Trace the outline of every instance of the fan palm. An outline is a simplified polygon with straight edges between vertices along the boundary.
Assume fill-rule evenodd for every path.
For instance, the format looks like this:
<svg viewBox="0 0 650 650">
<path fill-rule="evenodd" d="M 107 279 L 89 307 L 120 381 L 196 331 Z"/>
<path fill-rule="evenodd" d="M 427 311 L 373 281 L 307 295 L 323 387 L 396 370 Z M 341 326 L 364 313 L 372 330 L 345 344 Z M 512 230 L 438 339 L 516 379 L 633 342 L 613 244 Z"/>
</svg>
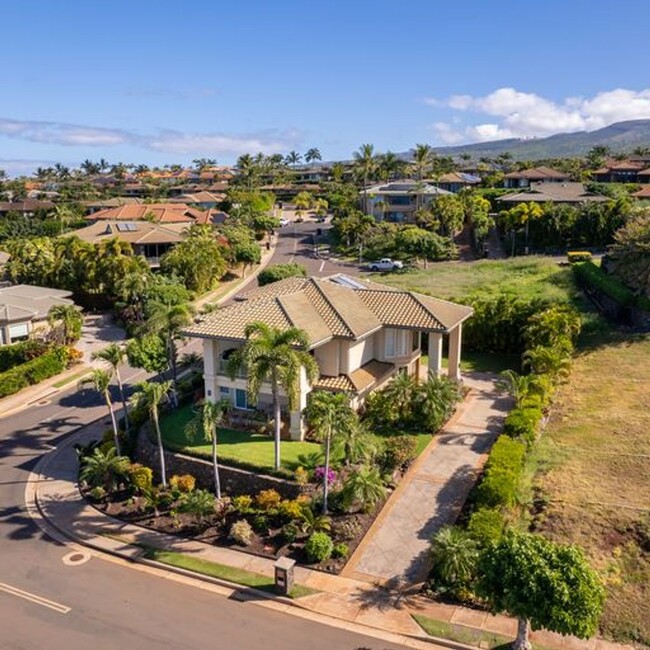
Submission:
<svg viewBox="0 0 650 650">
<path fill-rule="evenodd" d="M 285 392 L 290 410 L 294 410 L 299 400 L 301 374 L 304 369 L 309 385 L 318 377 L 318 364 L 308 351 L 309 343 L 305 332 L 297 328 L 282 329 L 268 325 L 260 320 L 248 324 L 245 329 L 246 343 L 229 357 L 227 368 L 229 374 L 233 380 L 242 367 L 247 372 L 247 392 L 251 403 L 256 403 L 263 383 L 270 381 L 273 401 L 275 438 L 275 470 L 280 469 L 280 450 L 281 418 L 280 389 Z"/>
<path fill-rule="evenodd" d="M 108 362 L 112 369 L 116 379 L 123 408 L 126 431 L 128 435 L 130 429 L 130 425 L 126 398 L 119 368 L 126 360 L 126 351 L 124 347 L 118 343 L 114 342 L 97 352 L 93 353 L 93 359 L 101 359 Z"/>
<path fill-rule="evenodd" d="M 103 398 L 110 414 L 114 438 L 115 448 L 119 456 L 120 453 L 119 432 L 110 393 L 110 386 L 112 378 L 112 372 L 101 369 L 95 369 L 89 377 L 80 381 L 80 388 L 90 384 Z"/>
<path fill-rule="evenodd" d="M 143 408 L 147 410 L 156 434 L 161 474 L 161 479 L 163 487 L 167 487 L 165 460 L 159 418 L 159 409 L 161 405 L 167 397 L 171 387 L 171 382 L 167 381 L 158 383 L 144 381 L 137 384 L 136 391 L 132 396 L 130 402 L 134 408 Z"/>
<path fill-rule="evenodd" d="M 222 400 L 218 402 L 205 401 L 202 405 L 200 411 L 194 419 L 189 422 L 186 428 L 186 433 L 192 438 L 199 430 L 205 440 L 211 442 L 212 448 L 212 456 L 213 474 L 216 498 L 221 499 L 221 489 L 219 473 L 217 448 L 218 442 L 218 428 L 222 423 L 225 415 L 230 407 L 230 402 L 226 400 Z"/>
</svg>

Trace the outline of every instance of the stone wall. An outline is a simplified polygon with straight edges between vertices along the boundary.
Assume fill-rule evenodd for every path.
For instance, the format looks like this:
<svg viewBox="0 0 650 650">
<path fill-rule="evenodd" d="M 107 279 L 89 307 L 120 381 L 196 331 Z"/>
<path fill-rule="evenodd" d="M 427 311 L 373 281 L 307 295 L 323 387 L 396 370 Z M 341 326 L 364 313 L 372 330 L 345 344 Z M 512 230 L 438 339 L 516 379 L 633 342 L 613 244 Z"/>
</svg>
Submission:
<svg viewBox="0 0 650 650">
<path fill-rule="evenodd" d="M 301 494 L 302 488 L 298 483 L 271 476 L 259 474 L 249 471 L 220 464 L 219 469 L 222 491 L 226 496 L 235 496 L 243 494 L 253 495 L 262 490 L 275 489 L 284 499 L 293 499 Z M 214 486 L 212 462 L 178 453 L 165 450 L 165 459 L 168 478 L 176 474 L 190 474 L 195 477 L 199 487 L 212 490 Z M 159 464 L 157 446 L 149 439 L 147 424 L 140 429 L 133 459 L 152 468 L 154 472 L 154 481 L 160 481 Z"/>
</svg>

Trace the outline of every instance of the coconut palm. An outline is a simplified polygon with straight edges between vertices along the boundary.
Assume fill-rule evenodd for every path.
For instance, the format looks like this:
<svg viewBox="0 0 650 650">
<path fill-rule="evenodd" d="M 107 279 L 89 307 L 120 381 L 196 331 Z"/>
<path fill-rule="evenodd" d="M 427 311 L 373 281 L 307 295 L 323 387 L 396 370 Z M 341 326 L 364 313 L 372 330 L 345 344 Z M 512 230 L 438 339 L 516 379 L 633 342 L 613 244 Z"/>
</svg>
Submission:
<svg viewBox="0 0 650 650">
<path fill-rule="evenodd" d="M 49 327 L 54 329 L 60 326 L 62 333 L 62 343 L 67 345 L 75 342 L 80 338 L 83 322 L 83 317 L 77 308 L 72 305 L 55 305 L 49 310 L 47 319 Z"/>
<path fill-rule="evenodd" d="M 114 438 L 115 447 L 119 456 L 120 452 L 119 432 L 110 393 L 110 386 L 112 378 L 112 372 L 101 369 L 95 369 L 89 377 L 81 380 L 79 385 L 82 388 L 90 384 L 103 398 L 110 414 Z"/>
<path fill-rule="evenodd" d="M 305 162 L 309 163 L 316 160 L 321 161 L 322 157 L 319 149 L 314 147 L 307 150 L 304 157 Z"/>
<path fill-rule="evenodd" d="M 369 179 L 376 169 L 376 158 L 374 152 L 374 146 L 371 144 L 363 144 L 353 155 L 356 167 L 363 178 L 364 206 L 364 212 L 368 214 L 368 206 L 367 187 Z"/>
<path fill-rule="evenodd" d="M 165 459 L 159 420 L 159 409 L 161 404 L 168 398 L 168 394 L 171 389 L 171 381 L 166 381 L 158 383 L 145 381 L 137 384 L 136 391 L 132 396 L 130 402 L 134 409 L 142 408 L 147 410 L 156 434 L 161 474 L 161 480 L 163 487 L 167 488 Z"/>
<path fill-rule="evenodd" d="M 173 404 L 176 405 L 177 383 L 177 349 L 176 342 L 181 336 L 180 331 L 192 323 L 193 309 L 189 303 L 171 304 L 155 301 L 148 304 L 149 316 L 144 328 L 150 332 L 159 334 L 165 340 L 168 363 L 172 377 L 172 384 Z"/>
<path fill-rule="evenodd" d="M 285 330 L 257 321 L 248 324 L 245 329 L 246 343 L 229 357 L 227 368 L 229 374 L 233 380 L 240 369 L 245 369 L 247 376 L 247 390 L 250 401 L 255 404 L 264 382 L 270 382 L 272 391 L 275 432 L 275 470 L 280 469 L 280 450 L 281 418 L 280 389 L 284 392 L 288 401 L 289 409 L 294 410 L 299 400 L 301 376 L 303 369 L 310 384 L 318 377 L 318 364 L 308 351 L 309 343 L 306 333 L 302 330 L 294 327 Z"/>
<path fill-rule="evenodd" d="M 115 376 L 119 391 L 123 409 L 126 431 L 128 435 L 130 429 L 130 425 L 126 398 L 119 368 L 119 366 L 125 363 L 126 359 L 126 348 L 115 341 L 101 350 L 92 354 L 93 359 L 101 359 L 109 363 Z"/>
<path fill-rule="evenodd" d="M 302 159 L 302 155 L 295 151 L 291 151 L 285 158 L 285 162 L 287 165 L 294 166 L 298 165 Z"/>
<path fill-rule="evenodd" d="M 212 455 L 213 473 L 215 492 L 216 498 L 221 499 L 221 489 L 219 473 L 217 448 L 218 442 L 218 428 L 222 423 L 225 415 L 230 407 L 230 402 L 226 400 L 221 400 L 217 402 L 205 401 L 202 405 L 200 411 L 194 419 L 190 421 L 186 427 L 186 432 L 189 437 L 193 437 L 197 432 L 201 432 L 204 440 L 211 442 L 212 448 Z"/>
<path fill-rule="evenodd" d="M 421 208 L 421 189 L 423 180 L 431 167 L 433 156 L 434 154 L 432 149 L 429 145 L 423 144 L 416 144 L 415 148 L 413 151 L 413 161 L 412 165 L 419 183 L 416 195 L 416 209 Z"/>
<path fill-rule="evenodd" d="M 315 391 L 310 395 L 308 405 L 304 412 L 308 422 L 312 428 L 315 438 L 324 444 L 324 457 L 325 455 L 323 482 L 323 514 L 326 515 L 328 510 L 328 494 L 331 445 L 332 441 L 342 429 L 353 425 L 356 415 L 350 406 L 348 396 L 343 393 L 335 393 L 323 391 Z"/>
</svg>

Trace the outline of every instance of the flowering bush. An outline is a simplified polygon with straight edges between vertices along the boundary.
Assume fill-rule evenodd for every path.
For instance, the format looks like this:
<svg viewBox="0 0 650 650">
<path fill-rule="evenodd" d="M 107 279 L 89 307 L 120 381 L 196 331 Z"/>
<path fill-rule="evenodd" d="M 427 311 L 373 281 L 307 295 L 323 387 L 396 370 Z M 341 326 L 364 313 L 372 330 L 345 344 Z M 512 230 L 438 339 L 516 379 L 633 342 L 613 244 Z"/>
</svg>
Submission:
<svg viewBox="0 0 650 650">
<path fill-rule="evenodd" d="M 324 466 L 318 466 L 314 471 L 314 478 L 317 480 L 322 482 L 324 478 L 326 470 Z M 337 473 L 331 467 L 327 469 L 327 480 L 328 484 L 332 484 L 336 481 L 337 477 Z"/>
<path fill-rule="evenodd" d="M 252 508 L 253 500 L 251 496 L 247 495 L 241 495 L 235 496 L 232 500 L 232 508 L 240 514 L 247 514 L 251 512 Z"/>
<path fill-rule="evenodd" d="M 263 510 L 269 510 L 277 508 L 281 501 L 281 496 L 276 490 L 272 489 L 263 490 L 257 495 L 255 499 L 257 506 Z"/>
</svg>

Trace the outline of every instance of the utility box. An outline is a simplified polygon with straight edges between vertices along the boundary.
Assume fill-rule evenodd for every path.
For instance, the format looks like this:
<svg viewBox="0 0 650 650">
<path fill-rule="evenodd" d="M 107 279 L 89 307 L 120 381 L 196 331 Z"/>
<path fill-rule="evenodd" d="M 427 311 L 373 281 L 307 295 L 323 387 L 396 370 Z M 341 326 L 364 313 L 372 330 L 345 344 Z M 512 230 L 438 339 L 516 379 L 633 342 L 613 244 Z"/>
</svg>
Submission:
<svg viewBox="0 0 650 650">
<path fill-rule="evenodd" d="M 276 592 L 282 595 L 288 595 L 294 584 L 294 573 L 295 561 L 285 557 L 281 557 L 275 562 L 274 567 L 275 586 Z"/>
</svg>

